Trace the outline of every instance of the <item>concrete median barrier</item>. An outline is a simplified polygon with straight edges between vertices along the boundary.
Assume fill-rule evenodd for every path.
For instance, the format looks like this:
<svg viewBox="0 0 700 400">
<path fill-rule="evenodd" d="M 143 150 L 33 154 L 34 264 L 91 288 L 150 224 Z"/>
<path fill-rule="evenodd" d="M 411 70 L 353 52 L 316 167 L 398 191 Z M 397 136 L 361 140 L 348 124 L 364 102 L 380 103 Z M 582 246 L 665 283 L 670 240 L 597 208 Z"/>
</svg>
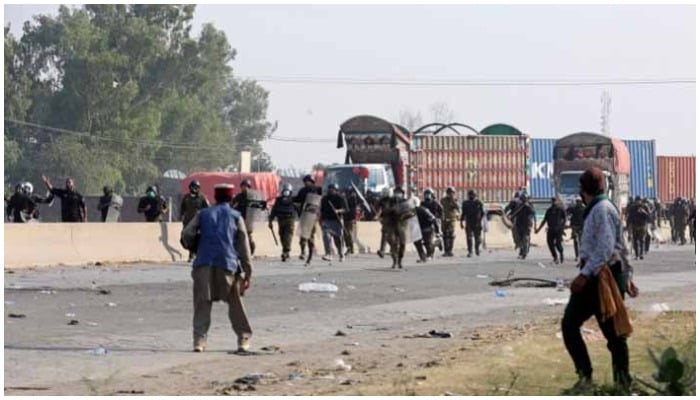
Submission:
<svg viewBox="0 0 700 400">
<path fill-rule="evenodd" d="M 38 223 L 34 224 L 5 224 L 5 268 L 19 268 L 39 266 L 66 265 L 81 265 L 89 263 L 174 262 L 186 260 L 188 253 L 179 243 L 182 225 L 178 223 Z M 509 230 L 498 218 L 490 221 L 485 237 L 487 249 L 513 249 L 513 244 Z M 277 257 L 281 254 L 281 246 L 276 246 L 269 229 L 256 229 L 253 236 L 257 246 L 256 256 Z M 357 226 L 359 240 L 373 251 L 379 249 L 381 229 L 379 222 L 359 222 Z M 454 249 L 461 251 L 466 250 L 466 238 L 464 230 L 458 230 Z M 531 237 L 534 246 L 546 246 L 546 228 L 538 234 Z M 317 251 L 323 252 L 321 230 L 317 227 L 316 241 Z M 661 227 L 661 235 L 666 241 L 671 236 L 668 227 Z M 292 248 L 293 255 L 299 252 L 298 237 L 294 237 Z M 408 252 L 415 252 L 414 246 L 410 243 L 407 247 Z"/>
</svg>

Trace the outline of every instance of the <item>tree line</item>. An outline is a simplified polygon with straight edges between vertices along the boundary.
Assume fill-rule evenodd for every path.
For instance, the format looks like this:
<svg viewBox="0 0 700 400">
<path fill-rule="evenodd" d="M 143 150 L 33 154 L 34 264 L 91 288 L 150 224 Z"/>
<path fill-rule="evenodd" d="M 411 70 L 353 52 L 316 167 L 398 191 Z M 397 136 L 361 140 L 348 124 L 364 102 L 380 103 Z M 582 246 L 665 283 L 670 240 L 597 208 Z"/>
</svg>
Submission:
<svg viewBox="0 0 700 400">
<path fill-rule="evenodd" d="M 131 194 L 141 193 L 167 170 L 176 169 L 187 173 L 197 170 L 225 169 L 238 164 L 241 150 L 250 150 L 258 160 L 253 166 L 265 171 L 273 168 L 269 155 L 262 151 L 261 142 L 275 130 L 276 125 L 267 120 L 268 92 L 254 81 L 236 78 L 231 65 L 237 55 L 223 31 L 210 24 L 205 24 L 196 38 L 192 34 L 195 5 L 94 5 L 72 8 L 61 5 L 56 16 L 38 15 L 24 24 L 21 37 L 15 38 L 5 25 L 4 145 L 6 186 L 25 179 L 37 183 L 42 172 L 57 181 L 68 176 L 74 177 L 83 194 L 99 194 L 103 185 L 111 185 L 118 193 Z"/>
</svg>

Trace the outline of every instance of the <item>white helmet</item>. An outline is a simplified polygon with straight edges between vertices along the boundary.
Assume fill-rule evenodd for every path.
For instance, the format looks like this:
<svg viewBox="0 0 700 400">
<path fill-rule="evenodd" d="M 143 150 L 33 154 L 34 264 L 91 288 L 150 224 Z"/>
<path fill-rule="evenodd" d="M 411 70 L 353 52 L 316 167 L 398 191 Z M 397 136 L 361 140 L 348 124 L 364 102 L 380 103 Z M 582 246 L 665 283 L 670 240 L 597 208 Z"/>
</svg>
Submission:
<svg viewBox="0 0 700 400">
<path fill-rule="evenodd" d="M 33 187 L 32 183 L 28 182 L 25 182 L 22 186 L 23 189 L 26 194 L 29 195 L 33 194 Z"/>
</svg>

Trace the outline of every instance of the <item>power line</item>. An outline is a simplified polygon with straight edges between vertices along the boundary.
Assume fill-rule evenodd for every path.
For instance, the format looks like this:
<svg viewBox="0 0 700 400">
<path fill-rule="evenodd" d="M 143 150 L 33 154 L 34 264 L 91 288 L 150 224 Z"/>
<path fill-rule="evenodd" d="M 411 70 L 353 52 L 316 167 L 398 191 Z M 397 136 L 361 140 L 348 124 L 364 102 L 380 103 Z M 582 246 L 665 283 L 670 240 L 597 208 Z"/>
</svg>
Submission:
<svg viewBox="0 0 700 400">
<path fill-rule="evenodd" d="M 215 146 L 195 145 L 187 143 L 166 142 L 158 141 L 148 141 L 125 138 L 120 138 L 105 136 L 94 135 L 86 132 L 80 132 L 33 123 L 25 121 L 21 121 L 9 118 L 5 118 L 4 120 L 11 123 L 43 130 L 45 131 L 61 133 L 76 136 L 106 141 L 139 144 L 147 146 L 155 146 L 163 148 L 194 150 L 223 150 L 221 146 Z M 291 137 L 276 137 L 272 136 L 261 140 L 262 141 L 267 140 L 284 142 L 305 143 L 335 143 L 334 139 L 319 139 L 308 137 L 301 137 L 297 138 Z M 261 143 L 253 139 L 243 138 L 236 141 L 237 146 L 253 146 Z"/>
<path fill-rule="evenodd" d="M 322 77 L 264 76 L 256 77 L 250 76 L 244 78 L 261 82 L 289 84 L 329 84 L 371 86 L 412 86 L 417 87 L 426 86 L 439 87 L 452 86 L 456 87 L 479 86 L 504 86 L 508 87 L 523 86 L 641 86 L 664 85 L 694 85 L 696 82 L 695 78 L 646 78 L 624 79 L 576 80 L 563 79 L 559 80 L 469 80 L 458 79 L 448 80 L 381 79 L 338 77 Z"/>
</svg>

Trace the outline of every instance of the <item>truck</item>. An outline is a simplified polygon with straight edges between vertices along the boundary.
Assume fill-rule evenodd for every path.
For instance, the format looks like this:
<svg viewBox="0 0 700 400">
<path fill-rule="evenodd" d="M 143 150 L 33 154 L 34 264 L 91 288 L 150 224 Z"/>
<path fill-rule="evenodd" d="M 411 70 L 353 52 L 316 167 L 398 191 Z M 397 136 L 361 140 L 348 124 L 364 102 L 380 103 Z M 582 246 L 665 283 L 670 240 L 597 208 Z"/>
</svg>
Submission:
<svg viewBox="0 0 700 400">
<path fill-rule="evenodd" d="M 579 132 L 558 139 L 554 144 L 553 157 L 553 179 L 555 195 L 568 205 L 574 202 L 579 193 L 579 178 L 586 169 L 593 166 L 600 168 L 606 176 L 605 193 L 621 211 L 625 211 L 630 191 L 630 155 L 627 147 L 623 141 L 619 139 L 590 132 Z"/>
<path fill-rule="evenodd" d="M 344 164 L 331 165 L 325 169 L 324 180 L 324 186 L 335 182 L 341 189 L 351 188 L 353 184 L 368 198 L 379 197 L 383 188 L 388 187 L 392 189 L 399 186 L 407 190 L 407 183 L 411 134 L 406 128 L 377 117 L 368 115 L 359 115 L 351 118 L 342 123 L 339 130 L 337 148 L 347 148 Z"/>
</svg>

